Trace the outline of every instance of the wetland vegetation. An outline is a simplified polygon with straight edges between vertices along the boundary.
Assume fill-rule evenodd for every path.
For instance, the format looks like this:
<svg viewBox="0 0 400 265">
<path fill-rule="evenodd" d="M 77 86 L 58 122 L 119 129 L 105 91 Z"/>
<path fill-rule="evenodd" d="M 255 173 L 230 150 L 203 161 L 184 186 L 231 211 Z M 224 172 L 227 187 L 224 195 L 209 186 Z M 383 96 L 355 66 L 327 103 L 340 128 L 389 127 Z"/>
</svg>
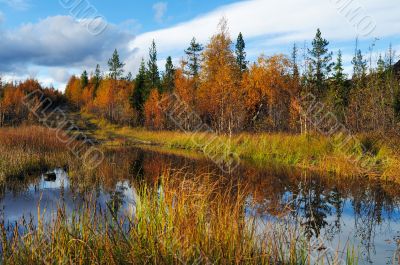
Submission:
<svg viewBox="0 0 400 265">
<path fill-rule="evenodd" d="M 0 82 L 0 262 L 6 264 L 362 264 L 399 262 L 400 228 L 400 139 L 398 134 L 400 123 L 399 63 L 395 64 L 392 48 L 368 67 L 361 50 L 357 49 L 353 59 L 353 76 L 347 77 L 339 50 L 336 63 L 332 63 L 332 54 L 328 49 L 329 43 L 318 29 L 312 44 L 300 63 L 297 46 L 293 47 L 293 56 L 282 55 L 261 56 L 251 64 L 247 61 L 243 36 L 239 34 L 235 46 L 231 39 L 226 20 L 222 18 L 217 32 L 204 47 L 193 38 L 179 67 L 174 66 L 171 57 L 166 58 L 166 71 L 159 73 L 155 40 L 150 46 L 148 63 L 142 62 L 136 78 L 124 73 L 124 65 L 116 49 L 108 62 L 109 70 L 102 74 L 99 64 L 90 76 L 85 69 L 80 76 L 71 76 L 64 93 L 43 86 L 33 78 L 22 82 Z M 88 159 L 91 150 L 97 153 Z"/>
</svg>

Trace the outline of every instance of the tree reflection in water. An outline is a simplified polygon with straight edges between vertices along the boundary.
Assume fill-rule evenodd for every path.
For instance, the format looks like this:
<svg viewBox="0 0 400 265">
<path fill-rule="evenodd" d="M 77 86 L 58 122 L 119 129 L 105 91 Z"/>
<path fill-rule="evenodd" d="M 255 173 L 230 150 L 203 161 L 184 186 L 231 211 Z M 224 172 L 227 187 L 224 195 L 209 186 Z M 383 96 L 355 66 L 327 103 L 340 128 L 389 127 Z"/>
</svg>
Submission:
<svg viewBox="0 0 400 265">
<path fill-rule="evenodd" d="M 174 155 L 153 151 L 134 148 L 120 148 L 107 151 L 105 160 L 95 172 L 88 172 L 75 171 L 71 168 L 69 174 L 71 176 L 69 193 L 76 197 L 82 196 L 90 190 L 99 198 L 103 191 L 108 192 L 107 206 L 118 212 L 126 199 L 127 188 L 134 187 L 144 182 L 148 183 L 150 187 L 160 188 L 160 177 L 166 170 L 179 171 L 184 179 L 194 175 L 210 175 L 219 180 L 221 192 L 228 182 L 238 183 L 249 194 L 247 202 L 243 209 L 244 213 L 253 215 L 261 220 L 274 219 L 284 219 L 301 227 L 309 238 L 323 237 L 329 241 L 337 242 L 339 238 L 346 240 L 351 236 L 355 236 L 362 245 L 361 252 L 365 253 L 367 260 L 373 261 L 379 255 L 386 253 L 384 248 L 386 238 L 396 242 L 399 238 L 394 238 L 394 234 L 400 231 L 400 186 L 395 184 L 375 181 L 362 178 L 346 179 L 330 176 L 321 176 L 314 173 L 273 166 L 266 166 L 262 167 L 244 164 L 229 174 L 224 174 L 210 161 L 203 159 L 194 159 L 190 156 Z M 0 200 L 7 206 L 6 195 L 11 193 L 14 197 L 24 193 L 29 187 L 37 187 L 40 183 L 37 177 L 33 177 L 22 180 L 10 180 L 0 186 Z M 393 253 L 388 252 L 383 258 L 393 259 Z M 235 196 L 238 191 L 232 190 L 231 196 Z M 391 232 L 392 224 L 396 232 Z"/>
</svg>

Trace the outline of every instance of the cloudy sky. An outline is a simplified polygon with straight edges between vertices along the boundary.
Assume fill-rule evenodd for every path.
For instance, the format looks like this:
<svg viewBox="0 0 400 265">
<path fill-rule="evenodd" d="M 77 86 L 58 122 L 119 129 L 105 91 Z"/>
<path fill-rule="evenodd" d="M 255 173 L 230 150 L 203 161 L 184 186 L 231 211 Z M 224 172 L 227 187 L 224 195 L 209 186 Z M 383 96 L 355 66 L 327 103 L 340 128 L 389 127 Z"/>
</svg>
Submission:
<svg viewBox="0 0 400 265">
<path fill-rule="evenodd" d="M 400 5 L 397 0 L 259 0 L 238 1 L 230 0 L 197 1 L 193 0 L 135 1 L 115 0 L 111 1 L 97 0 L 0 0 L 0 75 L 5 80 L 18 80 L 30 77 L 36 78 L 45 85 L 52 85 L 58 89 L 63 90 L 70 75 L 80 73 L 85 69 L 92 72 L 98 62 L 106 72 L 106 62 L 116 47 L 126 63 L 126 71 L 136 72 L 141 58 L 146 58 L 150 42 L 155 39 L 159 52 L 160 68 L 164 64 L 166 56 L 171 55 L 176 63 L 183 57 L 183 52 L 194 35 L 201 43 L 206 44 L 216 28 L 221 16 L 228 20 L 231 35 L 234 40 L 240 31 L 245 38 L 249 60 L 255 60 L 260 54 L 289 53 L 294 42 L 301 48 L 308 46 L 318 27 L 330 42 L 330 49 L 336 53 L 340 48 L 343 52 L 347 70 L 352 69 L 349 63 L 354 52 L 355 40 L 359 38 L 359 47 L 375 61 L 378 53 L 384 53 L 391 43 L 400 56 Z"/>
</svg>

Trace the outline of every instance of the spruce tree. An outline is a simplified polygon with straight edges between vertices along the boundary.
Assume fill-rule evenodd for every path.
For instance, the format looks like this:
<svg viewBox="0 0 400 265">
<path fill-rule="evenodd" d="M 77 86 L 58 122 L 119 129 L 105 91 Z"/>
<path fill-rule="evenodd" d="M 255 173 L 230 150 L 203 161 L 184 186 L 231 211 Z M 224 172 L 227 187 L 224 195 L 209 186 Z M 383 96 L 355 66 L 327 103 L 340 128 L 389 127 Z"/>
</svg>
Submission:
<svg viewBox="0 0 400 265">
<path fill-rule="evenodd" d="M 187 68 L 188 66 L 188 74 L 192 77 L 197 77 L 199 73 L 200 69 L 200 63 L 201 61 L 200 57 L 201 53 L 203 50 L 203 46 L 197 42 L 194 36 L 190 43 L 190 45 L 185 51 L 186 56 L 187 54 L 188 63 Z"/>
<path fill-rule="evenodd" d="M 95 96 L 100 85 L 102 78 L 100 69 L 100 65 L 98 63 L 96 66 L 95 72 L 93 77 L 94 89 L 93 93 L 94 95 Z"/>
<path fill-rule="evenodd" d="M 149 60 L 147 64 L 147 79 L 148 85 L 150 89 L 157 88 L 155 89 L 161 90 L 160 81 L 160 77 L 157 62 L 157 51 L 155 42 L 153 39 L 151 46 L 149 50 Z"/>
<path fill-rule="evenodd" d="M 86 88 L 89 82 L 88 75 L 86 70 L 85 69 L 81 75 L 80 79 L 81 87 L 82 89 Z"/>
<path fill-rule="evenodd" d="M 238 36 L 235 48 L 236 60 L 237 63 L 239 68 L 242 73 L 246 71 L 248 62 L 246 60 L 245 43 L 241 31 Z"/>
<path fill-rule="evenodd" d="M 385 58 L 386 56 L 386 64 L 389 70 L 391 70 L 391 69 L 395 62 L 395 52 L 392 47 L 392 45 L 390 42 L 389 46 L 388 53 L 387 51 Z"/>
<path fill-rule="evenodd" d="M 379 75 L 383 75 L 385 71 L 386 65 L 384 60 L 383 59 L 381 54 L 380 53 L 377 63 L 377 71 Z"/>
<path fill-rule="evenodd" d="M 348 104 L 348 91 L 346 87 L 346 81 L 347 77 L 344 71 L 342 57 L 342 53 L 340 49 L 338 52 L 337 61 L 334 66 L 333 68 L 334 72 L 333 79 L 335 94 L 336 105 L 342 112 L 344 107 Z"/>
<path fill-rule="evenodd" d="M 317 29 L 317 32 L 313 41 L 312 42 L 312 49 L 308 51 L 310 56 L 310 61 L 313 73 L 313 81 L 316 91 L 315 91 L 320 97 L 324 96 L 327 87 L 326 85 L 326 81 L 329 76 L 333 63 L 331 62 L 332 58 L 332 52 L 329 52 L 328 49 L 329 42 L 325 39 L 322 36 L 320 29 Z"/>
<path fill-rule="evenodd" d="M 147 85 L 146 83 L 147 77 L 146 72 L 147 72 L 145 64 L 143 57 L 141 63 L 141 64 L 137 75 L 135 79 L 135 87 L 132 95 L 130 99 L 131 104 L 134 109 L 138 112 L 139 118 L 139 123 L 142 124 L 144 120 L 143 110 L 145 101 L 146 101 L 149 94 L 149 90 Z"/>
<path fill-rule="evenodd" d="M 352 60 L 353 68 L 353 79 L 357 79 L 359 80 L 363 79 L 366 75 L 367 69 L 367 62 L 363 57 L 362 53 L 360 49 L 358 49 L 355 54 Z"/>
<path fill-rule="evenodd" d="M 345 83 L 345 79 L 346 79 L 343 67 L 342 54 L 341 50 L 338 51 L 337 61 L 334 65 L 333 70 L 334 70 L 334 74 L 333 76 L 334 82 L 338 85 L 342 85 Z"/>
<path fill-rule="evenodd" d="M 121 78 L 123 74 L 124 71 L 123 68 L 125 65 L 124 63 L 120 61 L 119 55 L 116 49 L 115 48 L 114 54 L 113 52 L 112 58 L 109 59 L 108 63 L 110 74 L 111 79 L 116 80 Z"/>
<path fill-rule="evenodd" d="M 131 82 L 132 80 L 132 73 L 130 72 L 128 72 L 127 76 L 125 78 L 126 81 Z"/>
<path fill-rule="evenodd" d="M 298 63 L 297 59 L 298 49 L 295 43 L 293 46 L 291 59 L 292 63 L 292 72 L 293 78 L 298 79 L 299 79 L 300 74 L 299 71 Z"/>
<path fill-rule="evenodd" d="M 163 87 L 164 91 L 171 92 L 174 90 L 174 85 L 175 69 L 173 65 L 171 56 L 168 56 L 166 62 L 164 75 L 163 73 L 163 81 L 162 79 Z"/>
</svg>

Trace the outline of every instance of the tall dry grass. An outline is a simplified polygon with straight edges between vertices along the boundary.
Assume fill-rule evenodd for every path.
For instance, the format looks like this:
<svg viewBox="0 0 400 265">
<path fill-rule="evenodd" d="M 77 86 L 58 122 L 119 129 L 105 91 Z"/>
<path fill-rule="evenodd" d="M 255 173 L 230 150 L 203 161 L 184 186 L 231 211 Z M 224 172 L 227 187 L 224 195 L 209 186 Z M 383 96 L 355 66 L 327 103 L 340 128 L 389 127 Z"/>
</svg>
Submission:
<svg viewBox="0 0 400 265">
<path fill-rule="evenodd" d="M 46 128 L 37 126 L 25 126 L 27 127 L 9 128 L 0 128 L 0 180 L 4 180 L 8 178 L 23 177 L 29 174 L 34 174 L 52 167 L 63 166 L 67 164 L 71 159 L 71 156 L 66 145 L 62 140 L 66 141 L 66 136 L 58 136 L 56 130 Z"/>
<path fill-rule="evenodd" d="M 279 133 L 248 133 L 238 134 L 231 137 L 206 133 L 188 133 L 172 131 L 150 131 L 140 128 L 120 127 L 110 124 L 103 120 L 99 120 L 91 116 L 86 116 L 92 123 L 97 125 L 98 129 L 94 132 L 95 136 L 100 138 L 104 143 L 113 145 L 146 144 L 158 145 L 171 149 L 182 149 L 206 153 L 210 157 L 226 157 L 230 159 L 229 153 L 235 153 L 242 159 L 261 164 L 276 164 L 314 170 L 326 173 L 349 177 L 362 176 L 377 177 L 394 181 L 400 182 L 397 172 L 400 170 L 399 141 L 393 141 L 393 137 L 382 138 L 382 134 L 369 134 L 355 135 L 351 138 L 341 135 L 335 135 L 328 137 L 316 134 L 306 134 L 302 135 Z"/>
<path fill-rule="evenodd" d="M 163 177 L 160 186 L 150 187 L 143 184 L 138 189 L 136 203 L 132 213 L 118 217 L 109 207 L 108 211 L 100 211 L 95 207 L 95 203 L 88 203 L 74 213 L 67 216 L 63 207 L 59 208 L 58 214 L 52 222 L 45 224 L 40 218 L 37 227 L 31 223 L 21 222 L 19 226 L 9 229 L 2 225 L 2 262 L 6 264 L 182 264 L 309 264 L 315 264 L 311 254 L 314 250 L 300 230 L 284 224 L 268 224 L 260 225 L 260 221 L 244 214 L 246 199 L 241 186 L 232 184 L 228 185 L 212 180 L 206 175 L 187 178 L 177 173 Z M 355 254 L 350 247 L 346 254 L 329 253 L 334 257 L 345 260 L 347 264 L 354 264 L 358 261 Z"/>
<path fill-rule="evenodd" d="M 57 132 L 57 130 L 38 126 L 25 126 L 21 127 L 9 127 L 0 129 L 0 146 L 4 148 L 10 148 L 8 149 L 19 148 L 23 149 L 27 152 L 38 152 L 42 153 L 47 152 L 62 151 L 66 151 L 66 146 L 65 142 L 69 139 L 65 135 Z"/>
</svg>

